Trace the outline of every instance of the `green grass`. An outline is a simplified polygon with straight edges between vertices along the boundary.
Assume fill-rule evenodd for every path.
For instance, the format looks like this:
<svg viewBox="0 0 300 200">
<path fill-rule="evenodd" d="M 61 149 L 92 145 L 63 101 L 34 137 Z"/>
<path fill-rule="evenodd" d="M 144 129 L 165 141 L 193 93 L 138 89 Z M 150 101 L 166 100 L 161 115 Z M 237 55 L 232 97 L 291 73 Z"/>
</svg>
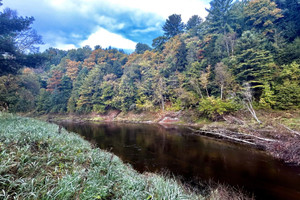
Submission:
<svg viewBox="0 0 300 200">
<path fill-rule="evenodd" d="M 0 113 L 0 199 L 91 199 L 196 199 L 202 199 L 202 196 L 197 195 L 181 185 L 172 178 L 168 178 L 158 175 L 148 173 L 146 174 L 140 174 L 124 163 L 117 157 L 110 153 L 96 148 L 93 149 L 89 143 L 74 133 L 70 133 L 63 129 L 60 134 L 57 125 L 4 113 Z"/>
</svg>

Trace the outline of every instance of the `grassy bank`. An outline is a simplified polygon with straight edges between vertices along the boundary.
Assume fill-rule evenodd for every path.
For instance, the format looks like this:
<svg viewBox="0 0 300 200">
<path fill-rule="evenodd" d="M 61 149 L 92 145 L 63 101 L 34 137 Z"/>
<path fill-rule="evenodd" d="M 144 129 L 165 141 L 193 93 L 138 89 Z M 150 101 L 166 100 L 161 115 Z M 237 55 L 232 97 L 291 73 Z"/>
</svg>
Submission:
<svg viewBox="0 0 300 200">
<path fill-rule="evenodd" d="M 204 199 L 204 197 L 191 191 L 171 178 L 167 178 L 162 176 L 148 173 L 140 174 L 124 163 L 117 157 L 110 153 L 96 148 L 92 148 L 90 144 L 77 135 L 60 128 L 56 125 L 28 118 L 14 116 L 13 114 L 0 113 L 0 198 L 3 199 Z M 210 195 L 205 197 L 207 199 L 223 199 L 218 192 L 223 190 L 217 189 L 210 192 Z"/>
</svg>

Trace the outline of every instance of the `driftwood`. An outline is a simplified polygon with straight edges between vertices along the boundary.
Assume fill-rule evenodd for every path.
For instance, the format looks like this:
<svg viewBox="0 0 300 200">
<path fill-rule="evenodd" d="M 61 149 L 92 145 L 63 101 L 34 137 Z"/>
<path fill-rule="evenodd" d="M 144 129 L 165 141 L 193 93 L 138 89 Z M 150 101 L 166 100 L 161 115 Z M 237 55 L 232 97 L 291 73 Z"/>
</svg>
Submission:
<svg viewBox="0 0 300 200">
<path fill-rule="evenodd" d="M 249 145 L 258 146 L 262 146 L 263 143 L 268 142 L 276 142 L 276 140 L 260 137 L 254 135 L 244 134 L 246 133 L 235 132 L 227 130 L 213 130 L 199 129 L 197 130 L 192 128 L 188 128 L 191 130 L 195 133 L 204 134 L 209 134 L 213 136 L 220 137 L 221 137 L 228 140 L 240 143 L 244 143 Z"/>
<path fill-rule="evenodd" d="M 277 140 L 266 138 L 261 137 L 253 135 L 245 134 L 246 133 L 234 132 L 226 130 L 228 132 L 230 132 L 234 134 L 243 135 L 243 136 L 252 137 L 263 141 L 270 142 L 276 142 Z"/>
</svg>

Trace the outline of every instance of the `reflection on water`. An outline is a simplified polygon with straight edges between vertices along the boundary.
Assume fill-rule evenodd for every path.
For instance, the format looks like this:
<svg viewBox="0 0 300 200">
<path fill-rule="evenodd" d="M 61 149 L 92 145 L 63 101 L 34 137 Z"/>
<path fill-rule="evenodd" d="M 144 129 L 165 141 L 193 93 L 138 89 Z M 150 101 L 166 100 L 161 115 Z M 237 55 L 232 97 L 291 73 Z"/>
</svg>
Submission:
<svg viewBox="0 0 300 200">
<path fill-rule="evenodd" d="M 87 124 L 64 123 L 62 125 L 70 131 L 78 133 L 86 138 L 86 139 L 95 143 L 102 149 L 109 150 L 120 157 L 124 161 L 131 164 L 135 169 L 141 172 L 147 171 L 156 172 L 160 172 L 165 169 L 177 176 L 183 177 L 184 180 L 191 183 L 197 179 L 206 180 L 212 179 L 219 182 L 228 184 L 242 188 L 254 194 L 257 199 L 300 199 L 300 169 L 295 167 L 287 166 L 257 150 L 250 149 L 246 146 L 236 145 L 200 136 L 192 135 L 189 129 L 181 127 L 165 128 L 159 125 L 135 124 Z"/>
</svg>

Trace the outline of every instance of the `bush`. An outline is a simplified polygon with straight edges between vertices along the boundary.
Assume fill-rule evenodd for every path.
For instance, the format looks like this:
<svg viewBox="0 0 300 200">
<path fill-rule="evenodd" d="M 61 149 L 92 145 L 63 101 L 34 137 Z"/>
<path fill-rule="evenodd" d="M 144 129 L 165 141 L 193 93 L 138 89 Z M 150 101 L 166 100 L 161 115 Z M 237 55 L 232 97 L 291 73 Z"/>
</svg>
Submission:
<svg viewBox="0 0 300 200">
<path fill-rule="evenodd" d="M 93 105 L 93 111 L 98 113 L 102 114 L 106 112 L 106 106 L 105 105 L 95 104 L 97 105 Z"/>
<path fill-rule="evenodd" d="M 206 98 L 201 100 L 199 104 L 198 111 L 199 109 L 200 113 L 205 115 L 210 119 L 215 120 L 219 119 L 222 115 L 237 111 L 238 110 L 240 109 L 240 105 L 236 103 L 232 100 L 223 100 L 219 98 L 209 97 Z"/>
<path fill-rule="evenodd" d="M 285 82 L 285 83 L 276 87 L 276 96 L 275 100 L 276 100 L 275 108 L 285 110 L 291 109 L 295 109 L 300 108 L 300 88 L 298 84 L 297 83 Z"/>
</svg>

